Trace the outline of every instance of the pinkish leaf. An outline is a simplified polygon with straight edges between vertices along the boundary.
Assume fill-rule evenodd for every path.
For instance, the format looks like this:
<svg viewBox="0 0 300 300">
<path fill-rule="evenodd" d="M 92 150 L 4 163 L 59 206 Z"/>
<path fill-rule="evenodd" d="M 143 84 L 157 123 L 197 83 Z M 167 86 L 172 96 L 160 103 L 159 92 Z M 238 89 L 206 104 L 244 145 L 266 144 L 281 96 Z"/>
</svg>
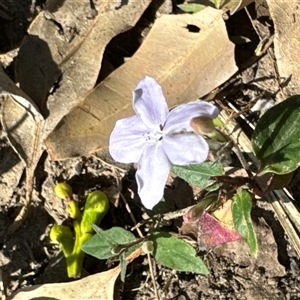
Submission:
<svg viewBox="0 0 300 300">
<path fill-rule="evenodd" d="M 210 247 L 215 246 L 220 244 L 237 240 L 241 238 L 240 234 L 235 230 L 230 230 L 223 225 L 216 219 L 209 214 L 204 212 L 200 218 L 199 223 L 198 240 L 200 245 Z"/>
</svg>

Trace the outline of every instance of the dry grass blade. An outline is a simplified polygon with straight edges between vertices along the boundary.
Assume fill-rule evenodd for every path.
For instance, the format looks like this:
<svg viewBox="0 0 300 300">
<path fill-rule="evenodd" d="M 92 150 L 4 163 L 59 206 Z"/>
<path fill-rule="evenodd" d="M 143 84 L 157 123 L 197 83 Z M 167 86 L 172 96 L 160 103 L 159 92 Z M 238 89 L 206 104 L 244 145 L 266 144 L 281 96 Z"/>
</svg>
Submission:
<svg viewBox="0 0 300 300">
<path fill-rule="evenodd" d="M 266 197 L 268 201 L 272 206 L 277 217 L 289 238 L 298 255 L 300 256 L 300 238 L 295 228 L 300 232 L 300 225 L 298 220 L 300 220 L 300 215 L 299 213 L 290 199 L 282 189 L 277 191 L 273 191 L 267 194 Z M 254 155 L 251 156 L 252 150 L 251 143 L 249 139 L 239 126 L 234 119 L 229 120 L 229 114 L 225 111 L 221 111 L 220 116 L 221 120 L 226 124 L 226 130 L 235 143 L 241 146 L 241 147 L 245 152 L 250 153 L 251 158 L 254 164 L 258 166 L 258 162 Z"/>
</svg>

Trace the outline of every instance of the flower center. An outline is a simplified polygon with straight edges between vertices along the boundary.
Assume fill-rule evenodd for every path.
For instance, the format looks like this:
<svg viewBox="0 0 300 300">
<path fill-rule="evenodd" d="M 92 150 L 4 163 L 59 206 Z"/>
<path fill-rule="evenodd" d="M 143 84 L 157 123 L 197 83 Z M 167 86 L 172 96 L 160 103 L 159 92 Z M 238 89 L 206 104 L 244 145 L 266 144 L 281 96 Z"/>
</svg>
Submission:
<svg viewBox="0 0 300 300">
<path fill-rule="evenodd" d="M 146 136 L 146 140 L 149 141 L 151 141 L 155 143 L 159 142 L 163 138 L 164 134 L 162 130 L 162 126 L 160 124 L 160 128 L 157 130 L 153 130 L 152 132 L 148 132 Z"/>
</svg>

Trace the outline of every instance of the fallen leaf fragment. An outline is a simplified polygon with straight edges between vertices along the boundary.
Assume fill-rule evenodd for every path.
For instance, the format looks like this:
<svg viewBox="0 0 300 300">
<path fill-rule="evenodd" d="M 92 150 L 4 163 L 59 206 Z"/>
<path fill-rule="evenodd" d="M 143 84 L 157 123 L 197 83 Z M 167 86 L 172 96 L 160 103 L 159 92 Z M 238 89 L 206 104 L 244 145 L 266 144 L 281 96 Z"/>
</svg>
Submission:
<svg viewBox="0 0 300 300">
<path fill-rule="evenodd" d="M 280 78 L 289 82 L 288 86 L 286 88 L 287 94 L 291 95 L 300 94 L 300 59 L 298 51 L 300 44 L 299 38 L 300 22 L 300 12 L 298 8 L 298 3 L 294 1 L 277 1 L 267 0 L 268 5 L 272 20 L 273 20 L 275 29 L 274 48 Z"/>
<path fill-rule="evenodd" d="M 31 99 L 10 80 L 0 67 L 0 85 L 3 89 L 1 93 L 4 98 L 1 116 L 1 121 L 3 128 L 12 147 L 26 166 L 26 201 L 20 213 L 8 230 L 12 232 L 17 228 L 25 215 L 27 211 L 29 202 L 31 201 L 33 186 L 34 171 L 41 155 L 43 151 L 41 145 L 42 145 L 41 134 L 44 122 L 44 119 Z"/>
<path fill-rule="evenodd" d="M 138 82 L 146 75 L 154 77 L 162 87 L 169 106 L 173 106 L 196 99 L 205 95 L 224 82 L 237 71 L 234 59 L 234 45 L 229 41 L 225 25 L 222 16 L 222 12 L 209 7 L 192 15 L 188 14 L 178 15 L 164 15 L 156 20 L 152 29 L 139 49 L 131 59 L 115 71 L 103 81 L 85 97 L 84 101 L 74 108 L 58 125 L 45 141 L 49 154 L 53 160 L 58 160 L 94 152 L 108 146 L 108 139 L 116 121 L 121 118 L 127 117 L 133 114 L 132 105 L 132 92 Z M 190 26 L 196 30 L 189 31 Z"/>
<path fill-rule="evenodd" d="M 285 267 L 280 264 L 278 260 L 278 248 L 271 228 L 266 223 L 263 218 L 259 218 L 257 224 L 255 224 L 255 232 L 256 232 L 259 244 L 259 249 L 257 259 L 251 255 L 249 247 L 244 239 L 242 239 L 229 243 L 225 243 L 219 246 L 214 249 L 215 254 L 218 256 L 226 257 L 234 262 L 237 266 L 241 266 L 241 268 L 238 268 L 238 274 L 245 278 L 249 278 L 253 272 L 254 268 L 263 268 L 269 278 L 285 276 L 286 272 Z"/>
<path fill-rule="evenodd" d="M 224 203 L 223 203 L 221 207 L 220 207 L 216 210 L 212 212 L 212 215 L 218 220 L 226 227 L 231 230 L 235 230 L 234 229 L 232 210 L 232 200 L 228 200 Z"/>
<path fill-rule="evenodd" d="M 38 285 L 27 287 L 21 290 L 10 299 L 17 300 L 44 299 L 62 299 L 60 300 L 69 299 L 67 300 L 76 299 L 106 299 L 108 300 L 113 299 L 114 287 L 115 282 L 120 273 L 120 265 L 114 268 L 105 272 L 100 273 L 92 275 L 76 281 L 65 283 L 46 284 Z"/>
<path fill-rule="evenodd" d="M 21 160 L 19 158 L 12 148 L 8 145 L 4 145 L 4 147 L 2 143 L 0 151 L 1 158 L 0 171 L 0 205 L 3 207 L 10 207 L 11 202 L 13 194 L 16 189 L 18 185 L 24 170 L 25 166 L 24 162 Z"/>
<path fill-rule="evenodd" d="M 16 155 L 14 155 L 13 150 L 10 146 L 6 147 L 2 143 L 1 148 L 0 185 L 0 196 L 1 206 L 6 206 L 8 205 L 12 195 L 20 180 L 24 170 L 25 166 L 25 162 Z M 2 67 L 0 67 L 0 99 L 4 101 L 7 96 L 2 93 L 5 92 L 10 92 L 16 94 L 18 93 L 18 89 L 15 85 L 6 75 L 3 71 Z M 3 107 L 1 110 L 1 116 L 2 114 Z"/>
<path fill-rule="evenodd" d="M 0 63 L 1 63 L 4 68 L 5 66 L 5 68 L 9 66 L 17 55 L 18 53 L 19 48 L 15 48 L 17 49 L 14 49 L 6 53 L 2 54 L 0 54 Z"/>
<path fill-rule="evenodd" d="M 72 282 L 36 285 L 24 288 L 17 292 L 7 300 L 19 300 L 42 299 L 53 299 L 62 300 L 69 299 L 67 300 L 76 299 L 97 299 L 114 300 L 114 288 L 115 282 L 121 271 L 120 265 L 107 271 L 95 274 Z M 127 263 L 129 263 L 142 254 L 142 249 L 138 248 L 126 258 Z"/>
</svg>

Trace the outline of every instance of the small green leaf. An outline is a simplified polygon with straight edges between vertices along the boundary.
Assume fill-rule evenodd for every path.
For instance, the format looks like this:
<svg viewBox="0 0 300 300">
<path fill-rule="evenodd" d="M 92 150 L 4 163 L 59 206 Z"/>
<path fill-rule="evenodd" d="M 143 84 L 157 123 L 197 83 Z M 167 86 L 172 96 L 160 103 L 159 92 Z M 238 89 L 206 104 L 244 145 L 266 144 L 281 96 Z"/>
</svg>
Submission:
<svg viewBox="0 0 300 300">
<path fill-rule="evenodd" d="M 197 164 L 193 164 L 185 166 L 173 166 L 172 168 L 172 172 L 174 172 L 177 176 L 181 178 L 190 184 L 194 185 L 201 188 L 206 188 L 206 187 L 214 182 L 210 178 L 211 176 L 215 176 L 224 175 L 224 170 L 222 165 L 215 162 L 203 162 L 205 163 Z"/>
<path fill-rule="evenodd" d="M 234 225 L 237 231 L 245 238 L 250 249 L 251 254 L 255 257 L 257 257 L 258 249 L 258 245 L 256 235 L 253 226 L 250 213 L 252 208 L 252 199 L 250 194 L 247 191 L 243 190 L 237 193 L 233 198 L 232 207 L 232 212 Z"/>
<path fill-rule="evenodd" d="M 261 167 L 262 173 L 272 172 L 278 174 L 286 174 L 295 170 L 298 166 L 300 162 L 300 95 L 296 95 L 290 97 L 286 100 L 272 107 L 262 116 L 258 122 L 252 137 L 252 145 L 254 152 L 259 160 L 261 161 Z"/>
<path fill-rule="evenodd" d="M 204 263 L 200 257 L 196 256 L 196 252 L 194 248 L 186 242 L 167 233 L 160 233 L 156 232 L 151 235 L 150 240 L 152 240 L 154 244 L 154 248 L 153 255 L 158 262 L 163 265 L 176 270 L 186 272 L 192 272 L 200 274 L 208 274 L 208 271 Z"/>
<path fill-rule="evenodd" d="M 99 259 L 108 259 L 115 256 L 117 254 L 113 254 L 111 250 L 117 244 L 125 244 L 133 241 L 137 238 L 130 232 L 120 227 L 113 227 L 110 229 L 105 231 L 98 227 L 93 224 L 93 228 L 97 233 L 89 240 L 82 245 L 82 250 L 86 253 L 91 255 Z M 126 256 L 133 252 L 137 247 L 136 245 L 131 247 L 125 252 Z"/>
<path fill-rule="evenodd" d="M 206 6 L 201 4 L 193 3 L 188 3 L 184 4 L 180 4 L 176 6 L 181 9 L 183 11 L 187 13 L 195 13 L 205 8 Z"/>
</svg>

